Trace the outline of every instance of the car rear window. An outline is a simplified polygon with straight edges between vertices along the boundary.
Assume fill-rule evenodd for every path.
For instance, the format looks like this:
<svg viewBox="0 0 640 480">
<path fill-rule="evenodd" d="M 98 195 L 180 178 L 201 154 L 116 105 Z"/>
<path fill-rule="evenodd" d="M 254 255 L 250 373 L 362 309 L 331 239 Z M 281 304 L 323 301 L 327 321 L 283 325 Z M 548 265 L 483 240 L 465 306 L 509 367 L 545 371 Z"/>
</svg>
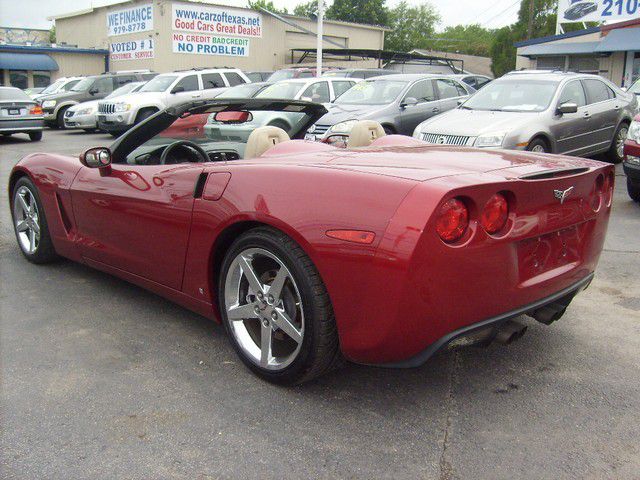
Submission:
<svg viewBox="0 0 640 480">
<path fill-rule="evenodd" d="M 33 100 L 25 93 L 21 90 L 17 88 L 0 88 L 0 101 L 12 100 L 27 101 Z"/>
<path fill-rule="evenodd" d="M 222 88 L 226 86 L 224 83 L 222 76 L 218 73 L 205 73 L 207 74 L 202 74 L 203 88 L 206 89 L 218 88 Z"/>
<path fill-rule="evenodd" d="M 245 81 L 238 73 L 234 72 L 225 72 L 224 74 L 228 81 L 230 86 L 234 86 L 239 85 L 246 83 Z"/>
</svg>

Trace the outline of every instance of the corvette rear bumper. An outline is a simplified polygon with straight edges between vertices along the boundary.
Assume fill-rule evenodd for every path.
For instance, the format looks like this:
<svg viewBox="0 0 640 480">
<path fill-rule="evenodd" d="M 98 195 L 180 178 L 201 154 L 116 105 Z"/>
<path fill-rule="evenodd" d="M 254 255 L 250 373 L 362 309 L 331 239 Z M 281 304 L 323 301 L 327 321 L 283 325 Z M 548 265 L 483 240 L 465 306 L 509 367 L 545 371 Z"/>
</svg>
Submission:
<svg viewBox="0 0 640 480">
<path fill-rule="evenodd" d="M 437 352 L 445 348 L 454 341 L 466 336 L 469 336 L 482 330 L 493 328 L 500 328 L 501 325 L 513 318 L 527 314 L 531 314 L 542 307 L 551 306 L 557 304 L 559 309 L 567 306 L 576 294 L 587 288 L 593 279 L 595 273 L 591 273 L 572 285 L 549 296 L 519 308 L 481 321 L 458 329 L 447 334 L 442 337 L 417 354 L 408 359 L 398 362 L 370 365 L 388 368 L 412 368 L 421 366 L 431 357 Z"/>
</svg>

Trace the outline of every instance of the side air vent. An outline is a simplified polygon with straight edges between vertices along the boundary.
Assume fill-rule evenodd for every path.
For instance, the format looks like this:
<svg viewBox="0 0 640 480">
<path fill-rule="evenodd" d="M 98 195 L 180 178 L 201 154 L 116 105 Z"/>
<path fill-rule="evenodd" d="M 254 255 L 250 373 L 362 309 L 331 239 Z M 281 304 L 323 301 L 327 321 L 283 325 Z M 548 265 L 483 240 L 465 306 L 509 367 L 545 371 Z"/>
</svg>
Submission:
<svg viewBox="0 0 640 480">
<path fill-rule="evenodd" d="M 64 228 L 67 234 L 70 234 L 72 227 L 71 222 L 63 205 L 62 201 L 58 193 L 56 191 L 55 196 L 60 215 Z"/>
<path fill-rule="evenodd" d="M 589 171 L 589 168 L 585 167 L 580 167 L 578 168 L 556 169 L 552 170 L 548 170 L 544 172 L 528 174 L 518 177 L 524 180 L 536 180 L 557 178 L 581 174 Z"/>
</svg>

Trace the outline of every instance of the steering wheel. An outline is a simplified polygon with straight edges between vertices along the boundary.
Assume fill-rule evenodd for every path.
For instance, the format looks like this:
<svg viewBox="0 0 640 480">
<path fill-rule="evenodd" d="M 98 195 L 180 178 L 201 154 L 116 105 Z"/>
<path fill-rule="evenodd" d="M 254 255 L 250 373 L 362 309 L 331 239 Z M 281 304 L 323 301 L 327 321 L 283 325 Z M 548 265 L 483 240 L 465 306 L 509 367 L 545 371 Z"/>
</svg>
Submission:
<svg viewBox="0 0 640 480">
<path fill-rule="evenodd" d="M 201 147 L 195 143 L 190 141 L 183 140 L 179 140 L 172 143 L 167 146 L 163 151 L 159 160 L 159 164 L 164 165 L 169 156 L 172 151 L 179 147 L 187 147 L 183 149 L 191 154 L 196 159 L 194 162 L 209 162 L 209 157 L 206 151 Z"/>
</svg>

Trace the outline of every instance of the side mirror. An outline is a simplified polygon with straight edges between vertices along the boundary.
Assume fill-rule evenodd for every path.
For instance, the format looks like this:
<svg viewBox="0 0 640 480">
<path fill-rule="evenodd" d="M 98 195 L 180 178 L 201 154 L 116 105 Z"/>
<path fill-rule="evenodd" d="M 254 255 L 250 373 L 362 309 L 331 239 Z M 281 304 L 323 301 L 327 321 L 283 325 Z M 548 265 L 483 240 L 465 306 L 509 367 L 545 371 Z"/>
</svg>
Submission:
<svg viewBox="0 0 640 480">
<path fill-rule="evenodd" d="M 557 108 L 558 113 L 563 114 L 577 113 L 578 108 L 577 104 L 572 102 L 566 102 L 562 104 Z"/>
<path fill-rule="evenodd" d="M 102 168 L 109 167 L 111 163 L 111 152 L 108 148 L 104 147 L 95 147 L 87 150 L 81 154 L 79 158 L 81 163 L 86 166 L 90 168 Z"/>
<path fill-rule="evenodd" d="M 412 97 L 406 97 L 403 101 L 400 106 L 401 108 L 405 108 L 414 106 L 418 104 L 418 100 L 416 98 Z"/>
<path fill-rule="evenodd" d="M 100 91 L 96 88 L 91 88 L 88 93 L 91 95 L 94 95 L 98 93 Z"/>
<path fill-rule="evenodd" d="M 185 90 L 183 86 L 177 86 L 173 88 L 170 93 L 173 94 L 178 93 L 186 91 Z"/>
</svg>

